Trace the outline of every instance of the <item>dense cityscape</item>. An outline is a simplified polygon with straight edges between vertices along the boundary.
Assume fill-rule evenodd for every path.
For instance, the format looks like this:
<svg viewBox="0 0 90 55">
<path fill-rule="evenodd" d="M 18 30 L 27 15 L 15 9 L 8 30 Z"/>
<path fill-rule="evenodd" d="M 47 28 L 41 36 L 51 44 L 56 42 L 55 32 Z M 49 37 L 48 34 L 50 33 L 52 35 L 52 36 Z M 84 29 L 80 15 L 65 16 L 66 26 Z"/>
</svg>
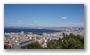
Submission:
<svg viewBox="0 0 90 55">
<path fill-rule="evenodd" d="M 48 48 L 47 44 L 49 43 L 46 43 L 52 40 L 58 40 L 63 38 L 64 37 L 63 33 L 66 35 L 70 35 L 71 33 L 75 35 L 76 37 L 78 34 L 84 36 L 84 28 L 80 27 L 75 27 L 77 28 L 73 27 L 72 28 L 70 27 L 66 28 L 59 29 L 64 31 L 59 32 L 51 33 L 43 33 L 42 35 L 31 33 L 33 32 L 26 32 L 22 31 L 20 32 L 16 32 L 4 33 L 4 48 L 7 49 L 28 49 L 27 46 L 28 44 L 36 42 L 41 45 L 42 48 Z M 62 41 L 63 41 L 63 40 L 62 39 Z M 34 47 L 34 46 L 33 45 L 33 47 Z"/>
</svg>

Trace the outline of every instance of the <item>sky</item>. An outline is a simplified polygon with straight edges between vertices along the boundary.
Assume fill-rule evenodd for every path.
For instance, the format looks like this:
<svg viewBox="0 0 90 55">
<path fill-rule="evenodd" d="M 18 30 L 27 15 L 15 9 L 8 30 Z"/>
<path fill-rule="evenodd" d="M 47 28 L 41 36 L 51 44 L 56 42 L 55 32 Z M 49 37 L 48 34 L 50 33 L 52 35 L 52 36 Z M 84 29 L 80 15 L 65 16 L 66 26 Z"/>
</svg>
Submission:
<svg viewBox="0 0 90 55">
<path fill-rule="evenodd" d="M 4 26 L 7 27 L 76 27 L 83 26 L 84 28 L 84 4 L 4 4 Z"/>
</svg>

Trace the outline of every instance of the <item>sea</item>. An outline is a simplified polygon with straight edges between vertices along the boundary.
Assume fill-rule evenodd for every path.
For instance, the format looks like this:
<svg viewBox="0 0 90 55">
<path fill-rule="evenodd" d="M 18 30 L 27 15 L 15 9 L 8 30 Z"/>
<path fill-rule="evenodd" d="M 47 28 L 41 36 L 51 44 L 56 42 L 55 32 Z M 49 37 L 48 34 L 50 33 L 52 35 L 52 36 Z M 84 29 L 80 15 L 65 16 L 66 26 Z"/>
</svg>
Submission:
<svg viewBox="0 0 90 55">
<path fill-rule="evenodd" d="M 31 33 L 42 35 L 44 33 L 50 33 L 61 32 L 61 30 L 57 30 L 45 29 L 24 29 L 12 28 L 4 28 L 4 33 L 7 33 L 16 32 L 14 33 L 24 31 L 25 33 L 29 32 L 33 32 Z"/>
</svg>

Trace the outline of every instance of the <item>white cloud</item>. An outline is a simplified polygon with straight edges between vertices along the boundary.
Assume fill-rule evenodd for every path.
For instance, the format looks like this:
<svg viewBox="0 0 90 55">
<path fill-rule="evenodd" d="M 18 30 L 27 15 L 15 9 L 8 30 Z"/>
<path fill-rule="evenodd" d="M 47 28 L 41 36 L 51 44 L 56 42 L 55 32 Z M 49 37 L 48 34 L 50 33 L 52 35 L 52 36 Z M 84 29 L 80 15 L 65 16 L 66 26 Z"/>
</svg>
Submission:
<svg viewBox="0 0 90 55">
<path fill-rule="evenodd" d="M 67 19 L 67 17 L 61 17 L 61 19 Z"/>
<path fill-rule="evenodd" d="M 38 21 L 33 21 L 36 22 Z"/>
<path fill-rule="evenodd" d="M 6 22 L 3 24 L 15 24 L 12 22 L 13 23 L 10 22 Z"/>
<path fill-rule="evenodd" d="M 23 21 L 18 21 L 18 23 L 21 23 Z"/>
</svg>

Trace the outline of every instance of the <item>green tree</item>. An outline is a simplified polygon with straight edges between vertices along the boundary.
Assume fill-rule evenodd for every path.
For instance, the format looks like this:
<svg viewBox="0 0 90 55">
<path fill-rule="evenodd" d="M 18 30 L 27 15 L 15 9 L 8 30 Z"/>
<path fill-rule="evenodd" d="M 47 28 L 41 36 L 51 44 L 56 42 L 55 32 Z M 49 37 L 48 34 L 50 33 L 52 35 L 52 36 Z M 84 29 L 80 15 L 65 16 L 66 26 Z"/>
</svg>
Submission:
<svg viewBox="0 0 90 55">
<path fill-rule="evenodd" d="M 77 37 L 82 43 L 83 45 L 84 43 L 84 36 L 78 34 Z"/>
<path fill-rule="evenodd" d="M 63 37 L 65 37 L 65 33 L 64 32 L 62 33 Z"/>
<path fill-rule="evenodd" d="M 38 42 L 34 42 L 27 45 L 28 50 L 29 49 L 42 49 L 43 48 Z"/>
</svg>

